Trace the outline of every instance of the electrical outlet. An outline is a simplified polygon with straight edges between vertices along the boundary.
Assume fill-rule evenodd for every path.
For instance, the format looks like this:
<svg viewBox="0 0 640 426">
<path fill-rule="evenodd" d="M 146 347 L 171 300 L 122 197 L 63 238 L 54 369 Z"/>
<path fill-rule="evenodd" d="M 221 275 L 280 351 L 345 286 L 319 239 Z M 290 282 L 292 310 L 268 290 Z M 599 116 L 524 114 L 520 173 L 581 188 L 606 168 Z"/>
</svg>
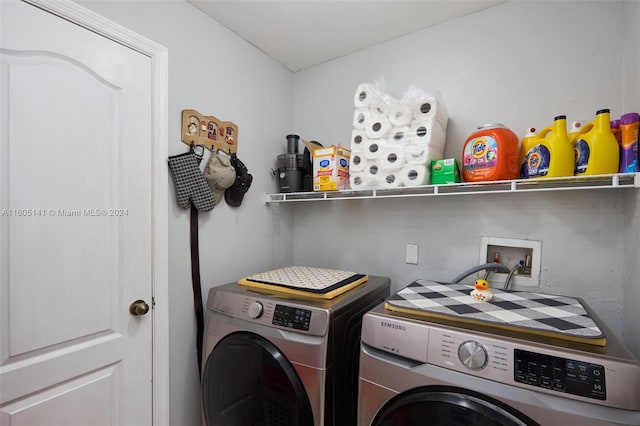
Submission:
<svg viewBox="0 0 640 426">
<path fill-rule="evenodd" d="M 418 263 L 418 250 L 419 246 L 416 244 L 408 244 L 406 247 L 406 258 L 405 263 L 409 264 L 413 264 L 417 265 Z"/>
<path fill-rule="evenodd" d="M 496 261 L 506 266 L 510 269 L 523 262 L 524 269 L 513 274 L 510 283 L 509 288 L 513 288 L 519 286 L 539 286 L 540 282 L 541 258 L 541 241 L 512 239 L 493 237 L 481 237 L 480 244 L 480 249 L 479 264 L 482 264 Z M 504 284 L 508 274 L 499 272 L 492 272 L 489 276 L 490 283 L 500 286 Z"/>
</svg>

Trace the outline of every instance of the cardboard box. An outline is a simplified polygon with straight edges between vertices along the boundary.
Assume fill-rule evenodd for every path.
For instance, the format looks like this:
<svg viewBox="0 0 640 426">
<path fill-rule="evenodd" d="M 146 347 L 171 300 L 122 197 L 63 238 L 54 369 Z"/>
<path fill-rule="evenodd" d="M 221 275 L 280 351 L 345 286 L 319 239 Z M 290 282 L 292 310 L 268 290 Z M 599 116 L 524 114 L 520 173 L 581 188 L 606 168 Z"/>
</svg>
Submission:
<svg viewBox="0 0 640 426">
<path fill-rule="evenodd" d="M 343 190 L 348 188 L 349 180 L 349 170 L 350 150 L 343 147 L 334 145 L 329 147 L 317 148 L 313 150 L 313 191 L 324 191 Z"/>
<path fill-rule="evenodd" d="M 459 183 L 461 181 L 459 169 L 456 158 L 449 158 L 451 159 L 436 160 L 431 162 L 431 183 L 435 185 L 438 184 Z"/>
</svg>

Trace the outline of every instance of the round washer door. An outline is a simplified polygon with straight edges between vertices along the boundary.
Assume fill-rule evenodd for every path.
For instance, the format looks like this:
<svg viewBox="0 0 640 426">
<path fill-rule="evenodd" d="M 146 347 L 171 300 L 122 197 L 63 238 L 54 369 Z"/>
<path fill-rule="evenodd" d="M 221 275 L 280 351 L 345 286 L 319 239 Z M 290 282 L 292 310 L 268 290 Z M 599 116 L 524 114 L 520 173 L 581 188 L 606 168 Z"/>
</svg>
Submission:
<svg viewBox="0 0 640 426">
<path fill-rule="evenodd" d="M 524 415 L 498 401 L 478 393 L 462 389 L 450 387 L 433 386 L 414 389 L 400 394 L 388 401 L 377 414 L 372 424 L 378 426 L 404 425 L 437 426 L 463 425 L 468 426 L 540 426 Z"/>
<path fill-rule="evenodd" d="M 212 350 L 206 361 L 202 381 L 202 395 L 205 420 L 209 426 L 234 426 L 257 425 L 273 426 L 288 425 L 313 425 L 313 415 L 308 397 L 301 381 L 291 364 L 275 345 L 259 335 L 248 332 L 237 332 L 224 337 Z"/>
</svg>

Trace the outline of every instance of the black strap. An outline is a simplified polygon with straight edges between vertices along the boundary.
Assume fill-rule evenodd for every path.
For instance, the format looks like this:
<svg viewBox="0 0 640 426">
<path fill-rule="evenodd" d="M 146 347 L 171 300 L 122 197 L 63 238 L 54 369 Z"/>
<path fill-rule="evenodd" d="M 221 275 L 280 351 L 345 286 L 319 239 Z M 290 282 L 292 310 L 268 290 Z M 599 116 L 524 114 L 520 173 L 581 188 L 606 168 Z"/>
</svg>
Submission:
<svg viewBox="0 0 640 426">
<path fill-rule="evenodd" d="M 197 351 L 197 357 L 199 376 L 201 377 L 203 334 L 204 329 L 203 308 L 201 286 L 200 276 L 199 255 L 198 228 L 198 209 L 192 205 L 190 215 L 190 230 L 191 252 L 191 265 L 194 307 L 197 323 L 197 339 L 196 343 Z"/>
</svg>

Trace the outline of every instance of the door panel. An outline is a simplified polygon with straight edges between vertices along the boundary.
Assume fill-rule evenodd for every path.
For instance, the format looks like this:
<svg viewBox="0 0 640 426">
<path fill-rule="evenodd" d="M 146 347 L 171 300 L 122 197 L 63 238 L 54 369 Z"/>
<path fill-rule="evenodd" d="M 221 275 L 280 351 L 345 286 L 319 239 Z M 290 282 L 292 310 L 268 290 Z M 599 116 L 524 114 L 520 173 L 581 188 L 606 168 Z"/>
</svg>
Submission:
<svg viewBox="0 0 640 426">
<path fill-rule="evenodd" d="M 132 316 L 128 305 L 137 298 L 152 303 L 152 215 L 151 58 L 25 3 L 12 1 L 0 3 L 1 32 L 0 37 L 0 202 L 0 252 L 0 424 L 152 424 L 152 315 Z"/>
</svg>

